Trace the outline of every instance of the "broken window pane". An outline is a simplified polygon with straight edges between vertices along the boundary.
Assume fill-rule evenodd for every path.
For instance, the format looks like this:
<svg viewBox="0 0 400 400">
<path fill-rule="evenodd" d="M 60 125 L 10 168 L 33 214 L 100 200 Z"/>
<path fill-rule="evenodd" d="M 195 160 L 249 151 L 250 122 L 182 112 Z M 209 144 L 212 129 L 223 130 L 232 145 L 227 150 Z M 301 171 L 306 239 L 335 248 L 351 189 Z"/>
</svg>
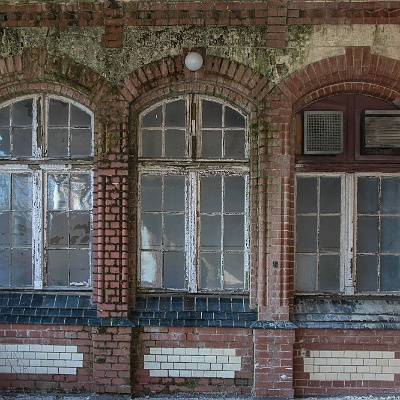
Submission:
<svg viewBox="0 0 400 400">
<path fill-rule="evenodd" d="M 185 259 L 184 252 L 180 252 L 172 251 L 174 252 L 167 251 L 169 252 L 164 252 L 164 288 L 173 289 L 184 289 L 186 285 L 185 284 Z"/>
<path fill-rule="evenodd" d="M 224 285 L 225 289 L 231 289 L 231 290 L 244 288 L 244 278 L 243 274 L 244 270 L 243 266 L 244 264 L 244 254 L 240 253 L 226 252 L 224 255 Z"/>
<path fill-rule="evenodd" d="M 200 255 L 200 285 L 202 289 L 217 290 L 221 290 L 221 253 L 219 252 L 208 253 L 202 252 Z"/>
</svg>

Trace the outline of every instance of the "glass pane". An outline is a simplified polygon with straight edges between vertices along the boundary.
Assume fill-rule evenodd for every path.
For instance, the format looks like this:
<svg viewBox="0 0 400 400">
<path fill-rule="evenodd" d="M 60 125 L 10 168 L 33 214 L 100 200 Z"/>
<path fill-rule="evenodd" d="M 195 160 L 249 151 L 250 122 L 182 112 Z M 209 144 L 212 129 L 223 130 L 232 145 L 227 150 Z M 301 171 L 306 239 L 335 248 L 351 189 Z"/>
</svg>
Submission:
<svg viewBox="0 0 400 400">
<path fill-rule="evenodd" d="M 296 222 L 296 248 L 298 252 L 317 252 L 317 216 L 298 216 Z"/>
<path fill-rule="evenodd" d="M 329 178 L 323 177 L 320 181 L 320 213 L 340 213 L 341 209 L 341 179 L 338 177 L 333 178 Z"/>
<path fill-rule="evenodd" d="M 33 106 L 32 99 L 26 99 L 13 104 L 12 109 L 12 126 L 32 126 Z"/>
<path fill-rule="evenodd" d="M 141 191 L 141 207 L 143 211 L 162 211 L 162 178 L 158 176 L 142 176 Z"/>
<path fill-rule="evenodd" d="M 141 285 L 147 287 L 161 287 L 161 280 L 162 260 L 162 256 L 161 252 L 154 251 L 150 252 L 146 251 L 141 251 Z"/>
<path fill-rule="evenodd" d="M 214 216 L 202 215 L 201 218 L 201 239 L 200 237 L 201 248 L 205 250 L 217 250 L 221 248 L 221 233 L 222 229 L 221 224 L 221 216 Z"/>
<path fill-rule="evenodd" d="M 340 247 L 340 216 L 320 216 L 320 238 L 319 242 L 320 246 L 320 251 L 338 251 Z"/>
<path fill-rule="evenodd" d="M 68 250 L 61 250 L 48 250 L 48 286 L 68 286 L 69 280 L 68 281 L 69 263 Z"/>
<path fill-rule="evenodd" d="M 151 111 L 145 114 L 142 119 L 142 125 L 146 127 L 161 127 L 162 125 L 163 118 L 162 117 L 162 108 L 163 107 L 159 106 L 158 107 Z"/>
<path fill-rule="evenodd" d="M 89 250 L 70 250 L 70 280 L 69 285 L 71 286 L 84 287 L 89 285 L 89 281 L 90 279 L 89 275 L 90 267 L 90 257 Z"/>
<path fill-rule="evenodd" d="M 4 173 L 0 173 L 0 210 L 9 210 L 10 208 L 10 174 Z"/>
<path fill-rule="evenodd" d="M 164 283 L 163 287 L 169 289 L 185 289 L 185 261 L 184 252 L 164 252 Z"/>
<path fill-rule="evenodd" d="M 200 258 L 200 281 L 201 289 L 217 290 L 221 289 L 221 253 L 201 253 Z"/>
<path fill-rule="evenodd" d="M 245 135 L 244 131 L 227 131 L 225 134 L 225 158 L 234 159 L 245 159 Z"/>
<path fill-rule="evenodd" d="M 200 196 L 200 208 L 202 213 L 219 212 L 221 211 L 222 207 L 221 195 L 222 191 L 222 177 L 201 177 Z"/>
<path fill-rule="evenodd" d="M 226 107 L 225 108 L 225 126 L 228 127 L 237 127 L 241 128 L 241 127 L 245 128 L 245 119 L 243 115 L 242 115 L 237 111 L 228 106 Z"/>
<path fill-rule="evenodd" d="M 12 208 L 15 210 L 32 210 L 32 178 L 30 175 L 22 174 L 14 174 L 12 177 Z"/>
<path fill-rule="evenodd" d="M 32 256 L 31 249 L 12 249 L 12 286 L 31 286 L 33 281 L 32 272 Z"/>
<path fill-rule="evenodd" d="M 0 286 L 9 286 L 10 284 L 10 268 L 11 264 L 10 249 L 0 249 Z"/>
<path fill-rule="evenodd" d="M 90 213 L 71 213 L 70 217 L 69 238 L 69 244 L 73 246 L 88 246 L 90 242 Z"/>
<path fill-rule="evenodd" d="M 357 185 L 357 208 L 359 214 L 374 214 L 378 213 L 379 182 L 379 179 L 375 177 L 365 177 L 361 178 L 358 178 Z"/>
<path fill-rule="evenodd" d="M 185 111 L 186 105 L 185 100 L 178 100 L 171 102 L 167 103 L 165 107 L 165 125 L 168 127 L 184 127 L 186 124 L 186 115 Z"/>
<path fill-rule="evenodd" d="M 381 253 L 400 253 L 400 217 L 382 217 L 381 226 Z"/>
<path fill-rule="evenodd" d="M 154 247 L 161 246 L 162 242 L 162 219 L 160 214 L 142 214 L 141 242 L 142 248 L 150 248 Z"/>
<path fill-rule="evenodd" d="M 0 108 L 0 127 L 7 127 L 11 126 L 10 115 L 10 106 L 8 106 Z"/>
<path fill-rule="evenodd" d="M 211 101 L 203 100 L 202 103 L 202 127 L 222 127 L 222 105 L 219 103 Z"/>
<path fill-rule="evenodd" d="M 0 156 L 10 156 L 11 149 L 10 146 L 10 129 L 8 128 L 0 128 Z"/>
<path fill-rule="evenodd" d="M 92 205 L 92 191 L 91 178 L 90 174 L 76 174 L 71 176 L 70 206 L 70 210 L 90 210 Z"/>
<path fill-rule="evenodd" d="M 378 239 L 379 231 L 378 233 L 379 226 L 378 217 L 362 217 L 358 217 L 357 232 L 357 253 L 374 253 L 378 251 Z"/>
<path fill-rule="evenodd" d="M 358 255 L 357 258 L 356 283 L 356 287 L 358 291 L 378 291 L 378 257 L 373 255 Z"/>
<path fill-rule="evenodd" d="M 400 291 L 400 256 L 381 256 L 381 291 Z"/>
<path fill-rule="evenodd" d="M 142 129 L 142 157 L 162 157 L 162 132 L 159 130 L 152 130 Z"/>
<path fill-rule="evenodd" d="M 49 104 L 49 115 L 48 124 L 51 126 L 69 126 L 69 120 L 68 116 L 69 110 L 68 103 L 58 100 L 54 99 L 50 99 Z"/>
<path fill-rule="evenodd" d="M 225 215 L 224 220 L 224 249 L 231 250 L 240 250 L 244 249 L 244 215 Z"/>
<path fill-rule="evenodd" d="M 224 289 L 244 289 L 244 257 L 243 253 L 224 253 Z"/>
<path fill-rule="evenodd" d="M 245 206 L 245 181 L 244 177 L 238 176 L 230 176 L 224 178 L 225 184 L 225 212 L 244 212 Z"/>
<path fill-rule="evenodd" d="M 31 246 L 32 240 L 32 217 L 31 213 L 27 212 L 14 212 L 12 215 L 12 243 L 14 247 L 22 247 Z"/>
<path fill-rule="evenodd" d="M 202 151 L 201 156 L 204 158 L 222 158 L 222 131 L 218 130 L 211 131 L 202 131 Z"/>
<path fill-rule="evenodd" d="M 296 208 L 298 214 L 303 213 L 317 213 L 317 186 L 318 182 L 317 178 L 297 178 L 297 189 Z"/>
<path fill-rule="evenodd" d="M 64 157 L 68 156 L 68 129 L 60 128 L 50 128 L 48 131 L 48 157 Z"/>
<path fill-rule="evenodd" d="M 186 158 L 186 143 L 185 130 L 171 129 L 167 129 L 165 132 L 165 156 L 169 158 Z"/>
<path fill-rule="evenodd" d="M 340 290 L 340 255 L 322 255 L 319 260 L 320 264 L 319 270 L 320 268 L 319 286 L 320 290 Z"/>
<path fill-rule="evenodd" d="M 296 260 L 296 289 L 300 291 L 315 291 L 317 288 L 317 255 L 297 255 Z"/>
<path fill-rule="evenodd" d="M 13 128 L 13 149 L 12 154 L 14 157 L 23 156 L 32 156 L 32 130 L 25 128 Z"/>
<path fill-rule="evenodd" d="M 48 194 L 48 210 L 66 210 L 68 207 L 68 200 L 69 188 L 68 175 L 64 174 L 49 174 L 47 182 L 48 184 L 47 190 Z"/>
<path fill-rule="evenodd" d="M 1 212 L 0 215 L 0 246 L 10 246 L 11 242 L 10 241 L 10 217 L 11 213 L 9 212 Z"/>
<path fill-rule="evenodd" d="M 400 214 L 400 178 L 382 178 L 382 214 Z"/>
<path fill-rule="evenodd" d="M 180 248 L 184 247 L 185 239 L 185 220 L 184 215 L 165 215 L 164 220 L 165 225 L 164 238 L 164 246 L 171 248 Z"/>
<path fill-rule="evenodd" d="M 182 176 L 165 176 L 164 181 L 165 189 L 164 210 L 169 212 L 174 211 L 183 211 L 185 207 L 185 178 Z"/>
<path fill-rule="evenodd" d="M 87 127 L 91 126 L 91 115 L 85 111 L 76 106 L 72 105 L 71 106 L 71 126 L 78 127 Z"/>
<path fill-rule="evenodd" d="M 70 155 L 74 157 L 79 156 L 90 156 L 92 153 L 92 134 L 91 129 L 72 129 L 71 132 Z"/>
<path fill-rule="evenodd" d="M 68 245 L 68 215 L 64 213 L 56 212 L 54 213 L 52 212 L 48 214 L 48 245 L 53 247 L 60 246 L 64 246 Z"/>
</svg>

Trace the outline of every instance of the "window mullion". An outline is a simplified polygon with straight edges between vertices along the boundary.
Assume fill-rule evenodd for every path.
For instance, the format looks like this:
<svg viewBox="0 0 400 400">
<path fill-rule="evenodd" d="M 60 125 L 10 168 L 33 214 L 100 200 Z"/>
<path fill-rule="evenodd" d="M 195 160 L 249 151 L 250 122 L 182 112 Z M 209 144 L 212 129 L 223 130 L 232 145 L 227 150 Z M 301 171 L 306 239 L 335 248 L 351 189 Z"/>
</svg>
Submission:
<svg viewBox="0 0 400 400">
<path fill-rule="evenodd" d="M 197 239 L 197 218 L 198 198 L 197 194 L 198 190 L 198 174 L 193 171 L 188 172 L 186 191 L 186 205 L 187 209 L 186 216 L 186 224 L 185 228 L 186 234 L 186 267 L 189 292 L 197 292 Z"/>
<path fill-rule="evenodd" d="M 32 242 L 33 252 L 32 252 L 34 275 L 34 289 L 43 289 L 43 251 L 42 253 L 43 245 L 43 209 L 44 205 L 43 186 L 43 174 L 41 170 L 36 170 L 33 174 L 33 201 L 32 224 L 32 235 L 33 244 Z"/>
<path fill-rule="evenodd" d="M 356 191 L 355 178 L 354 174 L 345 174 L 342 184 L 342 212 L 343 216 L 341 226 L 341 231 L 343 236 L 342 244 L 343 248 L 341 249 L 343 256 L 342 262 L 344 267 L 344 288 L 345 294 L 354 294 L 355 290 L 355 284 L 354 279 L 355 275 L 354 271 L 355 265 L 354 231 L 355 205 L 356 198 L 355 193 Z"/>
</svg>

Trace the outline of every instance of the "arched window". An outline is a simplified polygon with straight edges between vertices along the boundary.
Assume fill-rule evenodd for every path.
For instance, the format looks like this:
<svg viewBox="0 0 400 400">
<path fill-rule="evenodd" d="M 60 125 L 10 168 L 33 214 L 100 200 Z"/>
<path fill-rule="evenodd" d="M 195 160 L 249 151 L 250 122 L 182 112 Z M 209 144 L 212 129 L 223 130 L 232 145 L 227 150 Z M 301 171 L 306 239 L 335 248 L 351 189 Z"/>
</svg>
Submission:
<svg viewBox="0 0 400 400">
<path fill-rule="evenodd" d="M 298 136 L 297 160 L 296 221 L 296 292 L 334 292 L 346 294 L 388 293 L 400 293 L 400 178 L 399 167 L 400 141 L 399 137 L 400 114 L 396 107 L 382 100 L 356 94 L 344 94 L 325 99 L 312 104 L 298 114 L 302 129 Z"/>
<path fill-rule="evenodd" d="M 80 105 L 63 98 L 43 94 L 23 98 L 19 98 L 0 107 L 0 287 L 23 288 L 88 288 L 91 284 L 91 245 L 92 199 L 93 131 L 93 117 L 90 111 Z"/>
<path fill-rule="evenodd" d="M 139 121 L 139 253 L 140 287 L 144 290 L 171 290 L 195 292 L 220 291 L 246 291 L 249 256 L 248 183 L 249 178 L 247 117 L 229 105 L 216 100 L 196 95 L 188 95 L 162 102 L 141 114 Z"/>
</svg>

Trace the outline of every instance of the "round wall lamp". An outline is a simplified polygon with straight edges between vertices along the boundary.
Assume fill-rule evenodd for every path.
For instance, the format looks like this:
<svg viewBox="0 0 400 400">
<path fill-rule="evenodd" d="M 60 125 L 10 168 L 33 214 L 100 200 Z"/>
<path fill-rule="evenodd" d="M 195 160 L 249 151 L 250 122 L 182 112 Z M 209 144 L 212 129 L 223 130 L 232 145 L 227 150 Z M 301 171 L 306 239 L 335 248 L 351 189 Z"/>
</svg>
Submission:
<svg viewBox="0 0 400 400">
<path fill-rule="evenodd" d="M 197 52 L 190 52 L 186 55 L 185 60 L 185 65 L 190 71 L 194 72 L 198 70 L 202 67 L 203 63 L 203 59 L 201 55 Z"/>
</svg>

